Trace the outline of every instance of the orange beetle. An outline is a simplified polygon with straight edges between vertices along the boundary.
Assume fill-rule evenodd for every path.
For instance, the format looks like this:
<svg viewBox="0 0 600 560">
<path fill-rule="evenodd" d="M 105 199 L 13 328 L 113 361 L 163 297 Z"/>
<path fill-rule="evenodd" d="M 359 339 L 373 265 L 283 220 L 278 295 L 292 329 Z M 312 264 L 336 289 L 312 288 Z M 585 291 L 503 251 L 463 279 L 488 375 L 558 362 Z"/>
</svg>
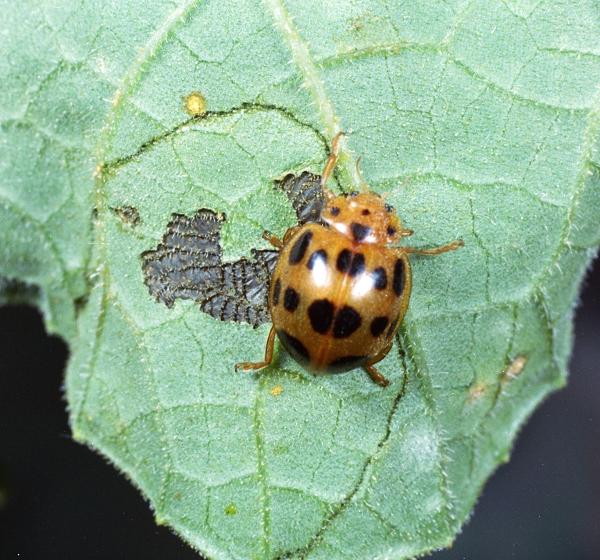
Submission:
<svg viewBox="0 0 600 560">
<path fill-rule="evenodd" d="M 272 325 L 267 341 L 264 360 L 260 362 L 243 362 L 236 365 L 236 369 L 255 370 L 268 366 L 272 362 L 275 334 L 290 354 L 302 365 L 317 373 L 337 373 L 363 367 L 373 381 L 382 386 L 388 385 L 388 380 L 374 367 L 389 351 L 408 306 L 412 284 L 409 254 L 435 255 L 455 250 L 464 244 L 461 240 L 430 249 L 419 249 L 394 245 L 403 237 L 411 235 L 412 231 L 404 228 L 394 211 L 378 194 L 367 191 L 336 196 L 324 187 L 337 162 L 340 134 L 333 140 L 333 149 L 321 177 L 326 201 L 319 221 L 288 229 L 282 241 L 266 231 L 264 237 L 281 251 L 271 279 L 269 302 Z"/>
</svg>

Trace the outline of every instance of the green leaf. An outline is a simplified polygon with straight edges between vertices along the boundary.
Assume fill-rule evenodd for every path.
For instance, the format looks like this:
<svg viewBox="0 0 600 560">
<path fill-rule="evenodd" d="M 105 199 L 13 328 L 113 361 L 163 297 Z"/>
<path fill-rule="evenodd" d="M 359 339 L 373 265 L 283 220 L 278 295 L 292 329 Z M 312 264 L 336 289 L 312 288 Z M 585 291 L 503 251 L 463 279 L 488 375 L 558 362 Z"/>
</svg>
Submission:
<svg viewBox="0 0 600 560">
<path fill-rule="evenodd" d="M 449 544 L 469 514 L 485 480 L 508 455 L 517 430 L 542 398 L 564 384 L 571 343 L 573 308 L 580 280 L 600 240 L 600 24 L 597 1 L 461 0 L 409 2 L 281 0 L 147 2 L 124 0 L 103 8 L 93 1 L 2 3 L 0 63 L 0 265 L 2 302 L 19 287 L 44 310 L 48 330 L 62 334 L 71 347 L 66 392 L 74 436 L 107 456 L 146 495 L 158 518 L 210 558 L 408 558 Z M 315 379 L 278 347 L 274 365 L 257 376 L 234 372 L 235 362 L 261 358 L 268 328 L 216 321 L 187 300 L 169 308 L 153 300 L 144 284 L 140 255 L 158 244 L 172 213 L 192 214 L 201 207 L 226 213 L 222 249 L 229 260 L 268 246 L 261 238 L 263 228 L 281 235 L 294 222 L 291 207 L 272 182 L 289 172 L 321 171 L 335 132 L 346 130 L 336 187 L 347 191 L 357 185 L 356 156 L 362 156 L 362 173 L 373 189 L 386 194 L 421 247 L 463 238 L 465 248 L 436 258 L 413 258 L 414 288 L 410 308 L 396 345 L 380 366 L 392 383 L 383 391 L 360 371 Z M 190 118 L 184 100 L 193 91 L 204 97 L 208 112 Z"/>
</svg>

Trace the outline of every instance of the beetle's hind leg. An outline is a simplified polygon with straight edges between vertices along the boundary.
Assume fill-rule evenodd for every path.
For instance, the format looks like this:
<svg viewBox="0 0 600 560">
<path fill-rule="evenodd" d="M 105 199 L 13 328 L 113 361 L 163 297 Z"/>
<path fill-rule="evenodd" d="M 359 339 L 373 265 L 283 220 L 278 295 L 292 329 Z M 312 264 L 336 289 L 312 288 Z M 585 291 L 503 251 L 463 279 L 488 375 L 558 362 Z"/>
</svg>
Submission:
<svg viewBox="0 0 600 560">
<path fill-rule="evenodd" d="M 387 387 L 389 384 L 389 380 L 386 378 L 373 366 L 384 358 L 389 352 L 393 344 L 393 339 L 390 343 L 377 354 L 370 359 L 363 367 L 363 368 L 369 376 L 371 380 L 382 387 Z"/>
<path fill-rule="evenodd" d="M 272 363 L 274 346 L 275 336 L 275 329 L 272 325 L 266 342 L 264 360 L 260 362 L 240 362 L 235 365 L 235 370 L 242 369 L 243 371 L 258 370 L 268 366 Z"/>
<path fill-rule="evenodd" d="M 387 387 L 389 384 L 389 380 L 382 375 L 375 367 L 369 365 L 365 365 L 364 368 L 366 372 L 369 376 L 371 380 L 382 387 Z"/>
</svg>

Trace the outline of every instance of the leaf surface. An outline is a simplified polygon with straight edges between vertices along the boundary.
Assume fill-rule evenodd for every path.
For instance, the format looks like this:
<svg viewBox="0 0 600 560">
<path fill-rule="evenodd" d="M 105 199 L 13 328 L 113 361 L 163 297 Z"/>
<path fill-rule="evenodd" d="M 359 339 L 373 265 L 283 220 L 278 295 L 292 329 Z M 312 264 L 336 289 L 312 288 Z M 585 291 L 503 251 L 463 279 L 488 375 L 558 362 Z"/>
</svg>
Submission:
<svg viewBox="0 0 600 560">
<path fill-rule="evenodd" d="M 123 1 L 104 8 L 87 1 L 4 3 L 0 55 L 0 265 L 2 302 L 23 282 L 25 295 L 43 308 L 48 328 L 66 337 L 72 352 L 67 375 L 67 396 L 74 435 L 112 460 L 147 496 L 160 522 L 167 524 L 210 558 L 408 558 L 449 544 L 468 516 L 484 482 L 509 453 L 516 432 L 541 399 L 564 383 L 571 344 L 573 308 L 582 276 L 600 240 L 600 63 L 598 2 L 458 0 L 411 2 L 273 0 L 152 2 Z M 235 260 L 268 245 L 260 237 L 265 228 L 281 236 L 294 222 L 294 211 L 273 183 L 288 173 L 321 172 L 334 134 L 348 131 L 334 184 L 345 192 L 360 184 L 355 164 L 359 154 L 365 180 L 396 207 L 416 246 L 438 245 L 462 237 L 466 247 L 453 254 L 412 260 L 414 285 L 410 308 L 394 348 L 380 366 L 392 383 L 383 391 L 360 372 L 314 378 L 278 347 L 273 367 L 256 376 L 234 372 L 235 362 L 260 359 L 269 327 L 221 322 L 201 312 L 192 301 L 179 301 L 170 309 L 152 299 L 144 283 L 140 255 L 158 244 L 173 212 L 191 216 L 201 207 L 226 214 L 221 237 L 224 259 Z M 190 117 L 184 100 L 194 91 L 201 95 L 208 111 Z"/>
</svg>

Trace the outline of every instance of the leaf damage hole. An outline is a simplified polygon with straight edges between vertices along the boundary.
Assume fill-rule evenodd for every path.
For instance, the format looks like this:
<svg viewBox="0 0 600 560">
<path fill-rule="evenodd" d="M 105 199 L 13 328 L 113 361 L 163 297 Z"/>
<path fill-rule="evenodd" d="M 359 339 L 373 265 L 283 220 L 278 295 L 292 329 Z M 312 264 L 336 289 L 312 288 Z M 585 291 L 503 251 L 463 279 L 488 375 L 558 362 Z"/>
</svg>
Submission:
<svg viewBox="0 0 600 560">
<path fill-rule="evenodd" d="M 272 250 L 264 251 L 252 250 L 252 259 L 244 258 L 231 262 L 222 262 L 222 250 L 220 240 L 220 231 L 226 217 L 209 209 L 200 209 L 191 217 L 180 214 L 173 214 L 160 244 L 155 249 L 142 253 L 144 280 L 151 294 L 170 308 L 177 299 L 188 299 L 198 302 L 201 310 L 215 318 L 225 321 L 247 322 L 255 327 L 269 320 L 267 302 L 269 281 L 279 253 Z"/>
<path fill-rule="evenodd" d="M 321 183 L 321 177 L 306 171 L 298 175 L 288 174 L 282 179 L 275 182 L 276 187 L 284 192 L 292 204 L 298 220 L 299 225 L 311 222 L 319 222 L 325 203 L 325 197 Z"/>
<path fill-rule="evenodd" d="M 204 208 L 199 210 L 192 216 L 173 214 L 160 243 L 156 248 L 141 253 L 144 281 L 153 297 L 170 308 L 178 298 L 196 301 L 202 311 L 222 321 L 246 322 L 255 327 L 270 321 L 268 298 L 271 277 L 279 255 L 277 250 L 251 250 L 251 257 L 229 262 L 222 261 L 221 231 L 226 215 Z M 297 176 L 290 173 L 275 183 L 276 187 L 284 191 L 291 202 L 300 223 L 319 220 L 324 201 L 324 197 L 319 176 L 304 172 Z M 123 208 L 113 210 L 123 220 Z"/>
</svg>

